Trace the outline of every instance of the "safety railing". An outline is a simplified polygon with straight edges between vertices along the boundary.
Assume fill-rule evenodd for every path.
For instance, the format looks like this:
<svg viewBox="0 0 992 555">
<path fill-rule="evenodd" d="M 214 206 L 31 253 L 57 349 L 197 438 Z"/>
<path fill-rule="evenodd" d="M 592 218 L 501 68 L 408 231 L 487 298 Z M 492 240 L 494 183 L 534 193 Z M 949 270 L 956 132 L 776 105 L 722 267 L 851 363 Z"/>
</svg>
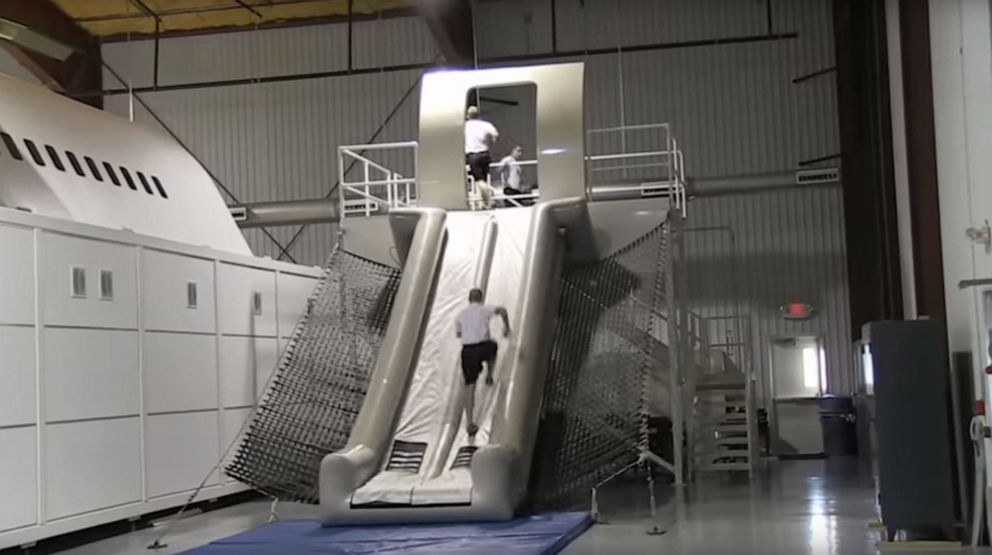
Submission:
<svg viewBox="0 0 992 555">
<path fill-rule="evenodd" d="M 633 194 L 644 198 L 667 196 L 677 210 L 686 215 L 685 175 L 683 154 L 667 123 L 611 127 L 587 131 L 590 154 L 585 157 L 588 181 L 585 187 L 592 198 L 629 197 Z M 338 148 L 339 188 L 343 216 L 370 216 L 387 210 L 416 204 L 418 199 L 416 162 L 418 142 L 403 142 L 342 146 Z M 506 193 L 506 186 L 498 175 L 494 181 L 494 171 L 503 167 L 499 161 L 490 165 L 490 171 L 485 180 L 476 180 L 466 171 L 466 186 L 470 208 L 477 210 L 530 205 L 540 197 L 540 183 L 531 182 L 521 193 Z M 369 152 L 411 151 L 414 159 L 412 175 L 407 176 L 371 159 Z M 537 168 L 538 160 L 519 160 L 514 163 L 522 168 Z M 608 145 L 605 149 L 595 147 L 599 142 Z M 355 173 L 359 175 L 358 179 L 347 179 Z"/>
<path fill-rule="evenodd" d="M 599 193 L 635 193 L 645 197 L 668 196 L 676 207 L 686 216 L 684 157 L 668 123 L 650 123 L 593 129 L 587 132 L 587 148 L 590 153 L 586 158 L 589 192 L 595 197 Z"/>
<path fill-rule="evenodd" d="M 414 205 L 418 199 L 416 182 L 418 143 L 414 141 L 406 142 L 382 143 L 363 145 L 347 145 L 338 147 L 339 193 L 342 217 L 361 215 L 367 217 L 380 212 L 382 208 L 390 209 Z M 391 151 L 397 154 L 413 155 L 413 177 L 407 177 L 369 158 L 368 153 L 373 152 L 385 153 Z M 360 175 L 359 181 L 347 179 L 354 171 Z"/>
</svg>

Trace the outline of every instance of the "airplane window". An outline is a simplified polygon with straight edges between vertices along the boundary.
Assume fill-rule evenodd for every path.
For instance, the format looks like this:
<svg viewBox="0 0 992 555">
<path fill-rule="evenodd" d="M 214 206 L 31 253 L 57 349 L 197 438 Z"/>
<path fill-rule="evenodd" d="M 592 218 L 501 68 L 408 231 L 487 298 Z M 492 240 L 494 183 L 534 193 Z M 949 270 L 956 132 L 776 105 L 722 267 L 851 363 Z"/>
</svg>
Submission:
<svg viewBox="0 0 992 555">
<path fill-rule="evenodd" d="M 143 187 L 147 193 L 151 195 L 154 194 L 150 186 L 146 177 L 141 171 L 136 172 Z"/>
<path fill-rule="evenodd" d="M 61 171 L 65 171 L 65 168 L 57 152 L 54 148 L 49 145 L 45 145 L 45 149 L 49 156 L 53 164 L 57 169 Z"/>
<path fill-rule="evenodd" d="M 159 193 L 163 198 L 168 199 L 168 196 L 165 190 L 160 181 L 156 176 L 152 176 L 152 180 L 155 186 Z"/>
<path fill-rule="evenodd" d="M 124 177 L 124 178 L 130 189 L 137 191 L 137 188 L 133 179 L 129 171 L 125 167 L 121 166 L 120 169 L 121 173 Z"/>
<path fill-rule="evenodd" d="M 4 132 L 0 132 L 0 140 L 2 140 L 11 156 L 16 160 L 23 161 L 24 159 L 16 143 L 10 135 Z"/>
<path fill-rule="evenodd" d="M 94 178 L 99 182 L 103 182 L 103 178 L 96 165 L 93 159 L 88 156 L 85 156 L 84 159 Z"/>
<path fill-rule="evenodd" d="M 73 168 L 77 174 L 82 177 L 85 177 L 86 175 L 83 169 L 75 155 L 70 151 L 66 151 L 66 154 Z"/>
<path fill-rule="evenodd" d="M 46 164 L 34 142 L 29 139 L 25 139 L 24 142 L 32 158 L 37 165 L 42 166 L 46 166 Z"/>
<path fill-rule="evenodd" d="M 113 167 L 107 162 L 103 162 L 104 168 L 109 178 L 114 185 L 120 187 L 121 183 L 118 178 L 115 172 Z"/>
</svg>

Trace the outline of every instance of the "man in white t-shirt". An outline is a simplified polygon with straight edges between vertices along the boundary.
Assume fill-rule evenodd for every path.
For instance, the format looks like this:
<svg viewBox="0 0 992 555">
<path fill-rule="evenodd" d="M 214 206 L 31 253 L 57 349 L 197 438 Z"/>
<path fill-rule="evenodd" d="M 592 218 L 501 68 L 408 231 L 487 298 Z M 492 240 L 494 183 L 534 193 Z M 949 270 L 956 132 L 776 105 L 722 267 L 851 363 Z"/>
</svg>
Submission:
<svg viewBox="0 0 992 555">
<path fill-rule="evenodd" d="M 499 137 L 498 129 L 489 122 L 481 118 L 479 108 L 475 106 L 470 106 L 467 111 L 467 118 L 464 127 L 466 162 L 469 167 L 469 174 L 477 181 L 485 181 L 489 173 L 489 167 L 492 161 L 490 153 L 490 149 Z"/>
<path fill-rule="evenodd" d="M 518 145 L 513 147 L 510 153 L 501 160 L 499 164 L 499 173 L 504 191 L 507 195 L 514 194 L 519 194 L 522 192 L 521 185 L 521 176 L 522 170 L 519 161 L 522 156 L 523 152 L 521 147 Z"/>
<path fill-rule="evenodd" d="M 462 310 L 456 318 L 456 335 L 462 342 L 461 364 L 465 387 L 464 396 L 464 410 L 468 435 L 473 438 L 479 429 L 474 420 L 475 384 L 482 371 L 483 363 L 486 367 L 486 385 L 493 385 L 493 373 L 497 355 L 498 346 L 490 337 L 489 325 L 492 318 L 499 315 L 504 325 L 504 336 L 508 337 L 510 333 L 508 314 L 505 308 L 483 305 L 483 292 L 476 288 L 469 292 L 469 306 Z"/>
</svg>

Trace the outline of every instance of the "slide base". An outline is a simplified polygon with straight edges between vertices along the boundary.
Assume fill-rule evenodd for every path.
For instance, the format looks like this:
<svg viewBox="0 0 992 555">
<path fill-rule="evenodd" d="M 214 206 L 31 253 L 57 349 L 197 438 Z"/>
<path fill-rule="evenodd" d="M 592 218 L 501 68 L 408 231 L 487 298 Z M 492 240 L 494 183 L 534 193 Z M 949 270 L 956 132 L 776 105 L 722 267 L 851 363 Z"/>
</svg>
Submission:
<svg viewBox="0 0 992 555">
<path fill-rule="evenodd" d="M 389 526 L 363 526 L 324 528 L 316 521 L 303 520 L 276 522 L 185 552 L 192 555 L 267 555 L 275 553 L 318 553 L 328 555 L 388 552 L 398 554 L 471 553 L 475 555 L 547 555 L 557 553 L 593 524 L 590 514 L 583 512 L 541 514 L 518 518 L 508 522 L 488 523 Z"/>
</svg>

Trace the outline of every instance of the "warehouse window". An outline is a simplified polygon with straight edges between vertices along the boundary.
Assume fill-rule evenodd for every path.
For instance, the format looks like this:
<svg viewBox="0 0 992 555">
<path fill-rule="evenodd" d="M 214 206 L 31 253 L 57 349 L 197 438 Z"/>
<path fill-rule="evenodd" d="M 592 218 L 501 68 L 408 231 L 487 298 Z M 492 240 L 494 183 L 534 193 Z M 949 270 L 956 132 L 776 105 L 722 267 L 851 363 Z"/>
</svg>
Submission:
<svg viewBox="0 0 992 555">
<path fill-rule="evenodd" d="M 107 162 L 103 162 L 104 168 L 109 178 L 114 185 L 120 187 L 121 183 L 116 174 L 113 167 Z"/>
<path fill-rule="evenodd" d="M 42 166 L 46 166 L 46 164 L 34 142 L 29 139 L 25 139 L 24 142 L 32 158 L 37 165 Z"/>
<path fill-rule="evenodd" d="M 17 160 L 23 161 L 24 159 L 16 143 L 10 135 L 4 132 L 0 132 L 0 140 L 2 140 L 11 156 Z"/>
<path fill-rule="evenodd" d="M 53 164 L 57 169 L 61 171 L 65 171 L 65 168 L 57 152 L 53 147 L 49 145 L 45 145 L 45 149 L 49 156 Z"/>
<path fill-rule="evenodd" d="M 136 185 L 129 171 L 125 167 L 121 166 L 120 169 L 121 173 L 130 189 L 137 191 Z"/>
<path fill-rule="evenodd" d="M 81 177 L 85 177 L 86 175 L 76 156 L 70 151 L 66 151 L 66 154 L 75 172 Z"/>
<path fill-rule="evenodd" d="M 97 181 L 102 182 L 104 181 L 102 176 L 98 169 L 97 165 L 91 157 L 85 156 L 84 159 L 93 176 Z"/>
<path fill-rule="evenodd" d="M 137 174 L 142 185 L 144 189 L 148 194 L 153 195 L 154 193 L 150 186 L 148 181 L 146 177 L 142 172 L 138 171 Z"/>
<path fill-rule="evenodd" d="M 152 176 L 152 180 L 155 186 L 159 193 L 164 199 L 168 199 L 168 196 L 164 188 L 159 180 L 156 176 Z"/>
</svg>

